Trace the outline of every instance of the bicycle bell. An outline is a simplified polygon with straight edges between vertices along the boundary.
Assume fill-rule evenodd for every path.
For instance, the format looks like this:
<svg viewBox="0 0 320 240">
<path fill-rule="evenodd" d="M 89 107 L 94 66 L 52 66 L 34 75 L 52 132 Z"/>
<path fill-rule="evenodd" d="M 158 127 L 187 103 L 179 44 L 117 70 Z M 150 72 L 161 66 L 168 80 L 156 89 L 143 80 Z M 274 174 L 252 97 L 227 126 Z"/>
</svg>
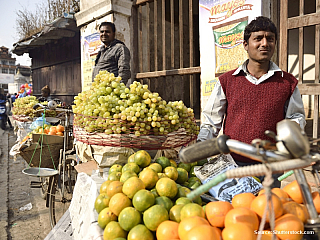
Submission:
<svg viewBox="0 0 320 240">
<path fill-rule="evenodd" d="M 57 103 L 54 101 L 52 100 L 48 102 L 48 108 L 52 110 L 56 109 L 57 107 Z"/>
<path fill-rule="evenodd" d="M 308 139 L 305 133 L 296 122 L 286 119 L 277 123 L 276 130 L 277 128 L 277 141 L 282 141 L 287 150 L 288 150 L 293 157 L 298 158 L 299 158 L 309 153 L 310 149 L 310 147 Z"/>
</svg>

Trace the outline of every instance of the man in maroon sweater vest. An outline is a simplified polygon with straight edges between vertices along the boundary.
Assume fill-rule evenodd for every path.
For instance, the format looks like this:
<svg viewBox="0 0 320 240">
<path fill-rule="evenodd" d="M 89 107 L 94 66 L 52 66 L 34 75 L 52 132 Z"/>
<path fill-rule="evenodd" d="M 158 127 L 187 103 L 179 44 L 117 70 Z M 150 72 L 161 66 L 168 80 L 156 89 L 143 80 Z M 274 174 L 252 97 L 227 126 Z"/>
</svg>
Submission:
<svg viewBox="0 0 320 240">
<path fill-rule="evenodd" d="M 300 93 L 297 87 L 298 81 L 294 76 L 282 70 L 274 63 L 270 60 L 274 52 L 277 39 L 277 29 L 273 22 L 268 18 L 260 16 L 248 24 L 244 31 L 244 40 L 243 45 L 248 54 L 248 59 L 237 69 L 227 72 L 219 77 L 219 81 L 215 85 L 213 91 L 203 112 L 205 119 L 201 126 L 200 132 L 197 139 L 200 141 L 217 137 L 221 129 L 227 135 L 232 139 L 238 140 L 249 144 L 255 139 L 272 140 L 264 134 L 265 130 L 271 130 L 276 132 L 276 123 L 284 119 L 290 119 L 298 123 L 303 130 L 306 124 L 305 117 L 304 108 Z M 239 166 L 255 164 L 260 163 L 258 162 L 233 153 L 231 155 Z M 280 182 L 276 179 L 278 175 L 275 174 L 273 187 L 280 187 Z"/>
</svg>

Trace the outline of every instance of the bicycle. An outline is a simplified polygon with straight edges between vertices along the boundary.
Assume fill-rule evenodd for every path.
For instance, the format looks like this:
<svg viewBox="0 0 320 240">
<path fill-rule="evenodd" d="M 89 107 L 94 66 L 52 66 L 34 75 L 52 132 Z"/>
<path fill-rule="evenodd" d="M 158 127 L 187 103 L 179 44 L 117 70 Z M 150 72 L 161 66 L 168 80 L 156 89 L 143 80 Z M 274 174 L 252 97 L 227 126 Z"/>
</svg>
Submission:
<svg viewBox="0 0 320 240">
<path fill-rule="evenodd" d="M 227 179 L 234 178 L 238 178 L 250 176 L 263 176 L 268 172 L 276 173 L 293 170 L 297 181 L 300 186 L 305 205 L 309 214 L 309 218 L 304 228 L 312 230 L 316 233 L 312 239 L 320 240 L 320 219 L 314 205 L 311 193 L 304 173 L 302 168 L 312 166 L 317 182 L 320 182 L 318 171 L 320 160 L 320 154 L 316 151 L 310 151 L 310 144 L 304 133 L 297 124 L 289 120 L 283 120 L 277 124 L 277 134 L 266 130 L 266 135 L 271 136 L 276 140 L 276 145 L 270 148 L 270 142 L 264 141 L 254 140 L 252 145 L 231 139 L 227 135 L 222 135 L 216 138 L 197 143 L 180 150 L 179 157 L 182 162 L 189 163 L 193 162 L 222 153 L 226 154 L 232 152 L 245 156 L 260 162 L 261 164 L 240 167 L 232 169 L 220 174 L 211 180 L 191 192 L 186 196 L 191 200 L 200 195 L 206 192 L 214 186 Z"/>
</svg>

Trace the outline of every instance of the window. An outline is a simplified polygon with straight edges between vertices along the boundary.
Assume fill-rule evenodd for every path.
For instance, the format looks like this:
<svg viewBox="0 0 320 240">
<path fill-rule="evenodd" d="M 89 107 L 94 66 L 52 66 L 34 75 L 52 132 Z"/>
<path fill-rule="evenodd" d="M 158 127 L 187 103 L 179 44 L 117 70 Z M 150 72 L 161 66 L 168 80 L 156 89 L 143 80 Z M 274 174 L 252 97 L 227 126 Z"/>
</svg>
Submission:
<svg viewBox="0 0 320 240">
<path fill-rule="evenodd" d="M 3 68 L 2 71 L 2 73 L 6 73 L 7 74 L 8 73 L 8 69 Z"/>
<path fill-rule="evenodd" d="M 6 60 L 1 60 L 1 62 L 3 65 L 7 65 L 8 63 L 8 61 Z"/>
<path fill-rule="evenodd" d="M 15 74 L 15 69 L 9 69 L 9 74 Z"/>
<path fill-rule="evenodd" d="M 9 65 L 13 65 L 14 66 L 15 65 L 15 61 L 9 61 Z"/>
</svg>

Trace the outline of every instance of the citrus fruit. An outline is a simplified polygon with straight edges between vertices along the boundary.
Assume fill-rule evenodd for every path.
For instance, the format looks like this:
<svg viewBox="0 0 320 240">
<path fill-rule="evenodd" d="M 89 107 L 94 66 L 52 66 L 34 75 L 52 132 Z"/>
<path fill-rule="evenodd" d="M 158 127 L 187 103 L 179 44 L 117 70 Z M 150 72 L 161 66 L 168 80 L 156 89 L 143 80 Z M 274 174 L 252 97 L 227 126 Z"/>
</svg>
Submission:
<svg viewBox="0 0 320 240">
<path fill-rule="evenodd" d="M 284 203 L 288 201 L 289 200 L 289 196 L 283 189 L 279 188 L 272 188 L 271 191 L 273 193 L 279 197 L 282 203 Z M 259 195 L 263 193 L 265 193 L 265 189 L 262 189 L 259 193 Z"/>
<path fill-rule="evenodd" d="M 130 163 L 125 164 L 122 168 L 122 173 L 126 171 L 130 170 L 136 173 L 137 175 L 140 171 L 140 168 L 136 163 L 132 162 Z"/>
<path fill-rule="evenodd" d="M 177 168 L 177 164 L 175 160 L 171 159 L 169 159 L 172 167 L 173 167 Z"/>
<path fill-rule="evenodd" d="M 182 168 L 186 170 L 188 173 L 190 171 L 191 167 L 191 165 L 186 163 L 182 163 L 182 162 L 178 164 L 178 168 Z"/>
<path fill-rule="evenodd" d="M 178 179 L 177 177 L 176 182 L 181 184 L 187 181 L 188 181 L 188 173 L 185 169 L 178 167 L 177 169 L 178 175 Z"/>
<path fill-rule="evenodd" d="M 221 201 L 217 201 L 215 202 L 209 202 L 206 206 L 205 211 L 206 217 L 209 222 L 212 226 L 219 227 L 224 227 L 224 222 L 226 214 L 233 208 L 231 204 L 232 203 Z"/>
<path fill-rule="evenodd" d="M 119 181 L 112 181 L 107 188 L 107 194 L 110 198 L 115 194 L 117 193 L 121 193 L 122 191 L 123 183 Z"/>
<path fill-rule="evenodd" d="M 304 223 L 306 223 L 309 216 L 306 206 L 302 204 L 299 204 L 293 201 L 291 201 L 283 204 L 284 214 L 288 213 L 292 214 L 296 216 Z"/>
<path fill-rule="evenodd" d="M 251 240 L 255 240 L 256 238 L 256 236 L 253 231 L 252 228 L 245 224 L 241 223 L 236 223 L 238 224 L 233 224 L 229 226 L 224 228 L 222 231 L 222 239 L 225 240 L 235 240 L 242 239 Z"/>
<path fill-rule="evenodd" d="M 189 198 L 185 197 L 181 197 L 177 199 L 175 203 L 177 205 L 181 204 L 185 204 L 192 203 L 192 202 Z"/>
<path fill-rule="evenodd" d="M 115 164 L 111 166 L 109 170 L 109 174 L 111 174 L 113 172 L 121 172 L 122 170 L 122 165 L 118 164 Z"/>
<path fill-rule="evenodd" d="M 112 181 L 111 180 L 107 180 L 105 181 L 104 181 L 100 187 L 99 193 L 102 194 L 103 193 L 107 193 L 107 189 L 109 185 Z"/>
<path fill-rule="evenodd" d="M 169 218 L 168 212 L 167 211 L 163 206 L 159 205 L 154 205 L 147 209 L 143 214 L 143 221 L 145 225 L 148 229 L 152 231 L 156 231 L 159 225 L 164 221 L 168 220 Z"/>
<path fill-rule="evenodd" d="M 130 170 L 126 170 L 128 171 L 123 172 L 120 178 L 120 182 L 124 183 L 125 181 L 132 177 L 137 177 L 137 174 L 134 172 Z"/>
<path fill-rule="evenodd" d="M 204 225 L 210 226 L 209 222 L 205 219 L 201 217 L 197 216 L 193 216 L 193 217 L 186 218 L 182 220 L 181 221 L 178 228 L 178 232 L 180 239 L 186 239 L 187 233 L 192 229 L 199 226 Z"/>
<path fill-rule="evenodd" d="M 320 214 L 320 199 L 319 192 L 317 191 L 313 192 L 312 191 L 312 196 L 314 205 L 318 214 Z"/>
<path fill-rule="evenodd" d="M 176 195 L 178 191 L 178 188 L 176 182 L 169 178 L 160 178 L 156 184 L 156 189 L 159 195 L 161 196 L 165 196 L 170 198 L 174 198 Z"/>
<path fill-rule="evenodd" d="M 295 179 L 294 181 L 286 185 L 282 188 L 289 196 L 292 200 L 298 203 L 303 203 L 303 199 L 301 190 L 299 185 L 297 181 Z"/>
<path fill-rule="evenodd" d="M 141 190 L 139 190 L 134 196 L 132 200 L 133 205 L 138 211 L 143 212 L 153 205 L 154 205 L 155 201 L 155 197 L 154 196 L 150 191 L 143 189 Z"/>
<path fill-rule="evenodd" d="M 193 189 L 194 189 L 198 188 L 201 184 L 202 183 L 196 182 L 192 182 L 188 184 L 188 188 Z"/>
<path fill-rule="evenodd" d="M 142 180 L 137 177 L 132 177 L 123 183 L 123 185 L 122 190 L 124 194 L 126 194 L 131 200 L 135 194 L 140 190 L 145 188 L 145 186 Z"/>
<path fill-rule="evenodd" d="M 141 150 L 137 151 L 134 155 L 134 162 L 138 165 L 143 168 L 148 166 L 151 162 L 151 157 L 148 152 L 147 152 L 144 150 Z"/>
<path fill-rule="evenodd" d="M 181 186 L 182 187 L 178 187 L 178 191 L 175 197 L 177 199 L 182 197 L 186 197 L 189 192 L 190 194 L 191 190 L 189 188 Z"/>
<path fill-rule="evenodd" d="M 164 173 L 158 173 L 159 180 L 161 178 L 168 178 L 168 176 Z"/>
<path fill-rule="evenodd" d="M 112 221 L 116 221 L 117 220 L 117 216 L 107 207 L 105 208 L 99 213 L 98 218 L 98 223 L 101 228 L 104 229 L 107 224 Z"/>
<path fill-rule="evenodd" d="M 121 176 L 121 172 L 113 172 L 108 175 L 108 180 L 115 181 L 119 181 Z"/>
<path fill-rule="evenodd" d="M 205 217 L 205 213 L 202 207 L 199 205 L 195 203 L 187 203 L 189 204 L 185 204 L 183 208 L 181 209 L 180 216 L 182 221 L 185 217 L 186 218 L 194 216 Z"/>
<path fill-rule="evenodd" d="M 160 173 L 162 172 L 162 166 L 160 164 L 156 163 L 152 163 L 147 167 L 153 169 L 155 172 Z"/>
<path fill-rule="evenodd" d="M 141 224 L 139 224 L 132 228 L 128 234 L 127 240 L 154 240 L 153 234 L 151 232 L 145 225 Z"/>
<path fill-rule="evenodd" d="M 119 223 L 115 221 L 110 221 L 106 226 L 104 230 L 103 237 L 104 240 L 113 240 L 118 237 L 121 237 L 126 238 L 127 236 L 127 232 L 121 228 L 120 224 Z"/>
<path fill-rule="evenodd" d="M 131 201 L 125 194 L 121 193 L 117 193 L 110 199 L 109 206 L 110 210 L 117 216 L 119 216 L 120 213 L 123 209 L 132 205 Z"/>
<path fill-rule="evenodd" d="M 171 164 L 170 160 L 166 157 L 162 156 L 163 157 L 159 157 L 154 161 L 157 163 L 161 165 L 163 170 L 164 169 L 166 169 L 164 168 L 171 166 Z"/>
<path fill-rule="evenodd" d="M 195 177 L 190 177 L 188 180 L 189 183 L 197 182 L 201 183 L 201 180 L 199 178 Z"/>
<path fill-rule="evenodd" d="M 152 189 L 156 184 L 159 179 L 157 172 L 150 168 L 146 168 L 141 171 L 138 177 L 144 182 L 146 190 L 147 189 Z"/>
<path fill-rule="evenodd" d="M 233 224 L 242 223 L 246 224 L 247 225 L 254 230 L 258 230 L 259 226 L 259 221 L 258 217 L 255 212 L 245 207 L 238 207 L 228 211 L 225 217 L 224 223 L 225 227 L 232 226 Z"/>
<path fill-rule="evenodd" d="M 163 170 L 163 174 L 164 173 L 171 179 L 175 181 L 177 180 L 178 176 L 178 172 L 176 168 L 171 166 L 167 167 Z"/>
<path fill-rule="evenodd" d="M 98 196 L 95 201 L 94 207 L 97 212 L 98 213 L 99 213 L 105 208 L 109 206 L 110 197 L 105 193 L 103 193 L 99 195 Z"/>
<path fill-rule="evenodd" d="M 59 124 L 59 125 L 56 126 L 56 131 L 59 132 L 64 132 L 65 129 L 64 126 L 63 126 Z"/>
<path fill-rule="evenodd" d="M 171 240 L 179 240 L 178 230 L 179 224 L 176 222 L 168 220 L 166 220 L 159 225 L 156 231 L 156 234 L 157 240 L 168 240 L 168 238 Z"/>
<path fill-rule="evenodd" d="M 267 198 L 265 194 L 260 194 L 262 195 L 258 195 L 251 203 L 250 209 L 254 211 L 258 216 L 262 218 L 266 207 L 267 205 Z M 276 218 L 280 217 L 283 213 L 283 205 L 279 197 L 276 195 L 272 193 L 271 194 L 271 199 L 273 206 L 274 214 L 275 218 Z M 267 211 L 266 217 L 266 221 L 269 222 L 269 214 Z M 269 209 L 271 209 L 271 205 L 269 202 L 268 205 Z"/>
<path fill-rule="evenodd" d="M 156 190 L 155 188 L 151 189 L 150 192 L 156 197 L 154 198 L 159 197 L 159 195 Z"/>
<path fill-rule="evenodd" d="M 193 228 L 187 233 L 185 240 L 209 240 L 207 239 L 214 240 L 220 240 L 220 236 L 219 231 L 216 227 L 214 227 L 207 225 L 201 225 Z"/>
<path fill-rule="evenodd" d="M 142 217 L 141 219 L 141 214 L 139 211 L 132 207 L 125 207 L 120 213 L 118 219 L 118 221 L 121 227 L 126 231 L 130 231 L 132 228 L 140 223 L 141 223 Z"/>
<path fill-rule="evenodd" d="M 256 196 L 252 193 L 248 193 L 250 192 L 246 193 L 241 193 L 236 195 L 232 198 L 232 202 L 231 203 L 234 208 L 241 207 L 251 208 L 250 207 L 251 203 L 255 197 Z"/>
<path fill-rule="evenodd" d="M 181 221 L 181 217 L 180 212 L 181 214 L 181 209 L 183 208 L 184 204 L 178 204 L 180 205 L 175 205 L 170 209 L 169 214 L 169 219 L 178 223 L 182 222 Z"/>
<path fill-rule="evenodd" d="M 303 222 L 296 216 L 292 214 L 284 214 L 284 215 L 275 220 L 275 227 L 274 229 L 276 232 L 277 237 L 282 240 L 299 240 L 303 238 L 303 234 L 304 228 Z"/>
<path fill-rule="evenodd" d="M 168 210 L 168 213 L 173 206 L 173 203 L 170 198 L 163 196 L 158 196 L 160 197 L 155 198 L 155 204 L 160 205 L 161 205 L 166 208 L 167 212 Z"/>
<path fill-rule="evenodd" d="M 196 177 L 195 170 L 194 172 L 195 166 L 192 166 L 189 172 L 189 176 L 192 177 Z"/>
<path fill-rule="evenodd" d="M 131 163 L 133 162 L 134 164 L 134 154 L 133 154 L 128 157 L 128 161 L 126 162 Z"/>
</svg>

